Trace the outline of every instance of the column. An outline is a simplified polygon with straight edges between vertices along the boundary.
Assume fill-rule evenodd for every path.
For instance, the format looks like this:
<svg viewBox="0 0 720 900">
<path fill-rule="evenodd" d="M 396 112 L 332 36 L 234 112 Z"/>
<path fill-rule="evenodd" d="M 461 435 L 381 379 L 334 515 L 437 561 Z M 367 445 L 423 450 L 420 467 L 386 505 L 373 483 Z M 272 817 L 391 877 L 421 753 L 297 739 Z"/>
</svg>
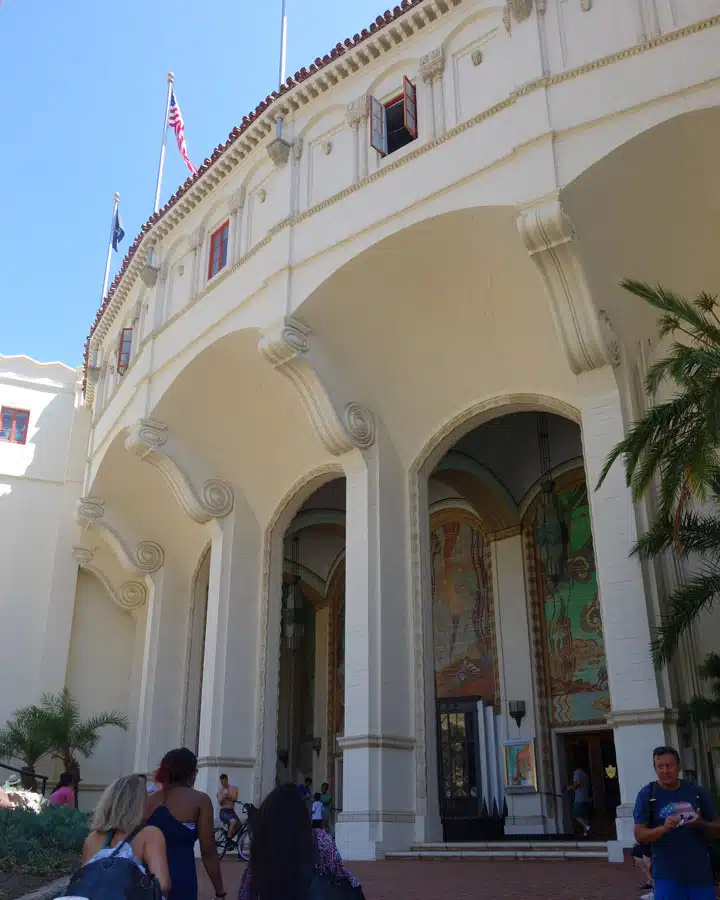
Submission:
<svg viewBox="0 0 720 900">
<path fill-rule="evenodd" d="M 258 802 L 254 792 L 259 662 L 259 639 L 262 543 L 261 528 L 240 494 L 236 493 L 234 511 L 226 517 L 213 522 L 200 721 L 198 788 L 215 796 L 220 773 L 228 774 L 230 781 L 238 786 L 240 800 Z"/>
<path fill-rule="evenodd" d="M 531 648 L 524 566 L 523 540 L 518 527 L 510 536 L 494 540 L 492 546 L 493 580 L 499 678 L 497 689 L 502 701 L 502 720 L 506 739 L 535 739 L 538 774 L 542 778 L 543 769 L 541 765 L 545 736 L 536 717 L 540 714 L 535 701 L 533 652 Z M 535 834 L 554 833 L 557 829 L 553 820 L 548 821 L 547 798 L 537 794 L 506 794 L 508 814 L 505 824 L 505 834 Z M 526 713 L 519 726 L 509 715 L 509 704 L 512 700 L 525 702 Z M 539 783 L 539 791 L 552 793 L 552 786 Z M 499 765 L 504 765 L 502 761 L 492 761 Z"/>
<path fill-rule="evenodd" d="M 135 758 L 135 771 L 150 773 L 154 771 L 167 751 L 182 745 L 182 696 L 186 641 L 185 632 L 189 602 L 185 580 L 180 575 L 179 569 L 166 557 L 165 564 L 157 572 L 146 576 L 147 592 L 147 610 L 137 723 Z"/>
<path fill-rule="evenodd" d="M 622 848 L 633 844 L 632 810 L 637 791 L 653 778 L 652 750 L 668 741 L 665 725 L 669 718 L 668 711 L 661 707 L 657 676 L 650 654 L 650 630 L 647 601 L 642 569 L 638 558 L 628 555 L 638 536 L 634 507 L 621 460 L 614 465 L 602 487 L 596 491 L 595 487 L 606 456 L 625 435 L 618 386 L 611 365 L 580 374 L 583 448 L 586 468 L 612 710 L 607 722 L 614 730 L 622 804 L 618 809 L 617 840 L 612 848 L 614 858 L 621 857 Z"/>
<path fill-rule="evenodd" d="M 347 488 L 346 534 L 346 599 L 345 734 L 339 743 L 343 753 L 343 810 L 338 819 L 337 838 L 341 853 L 350 860 L 379 859 L 389 850 L 407 849 L 414 839 L 415 801 L 415 776 L 410 648 L 412 635 L 406 554 L 408 521 L 406 502 L 407 475 L 379 422 L 376 441 L 368 451 L 353 450 L 344 457 Z"/>
</svg>

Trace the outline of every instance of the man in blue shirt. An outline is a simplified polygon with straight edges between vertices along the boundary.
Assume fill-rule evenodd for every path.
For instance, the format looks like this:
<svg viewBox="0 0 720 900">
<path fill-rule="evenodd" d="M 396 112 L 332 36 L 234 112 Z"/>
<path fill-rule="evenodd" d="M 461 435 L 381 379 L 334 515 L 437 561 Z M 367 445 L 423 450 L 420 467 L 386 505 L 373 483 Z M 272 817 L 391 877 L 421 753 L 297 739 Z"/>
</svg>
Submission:
<svg viewBox="0 0 720 900">
<path fill-rule="evenodd" d="M 720 835 L 720 823 L 715 821 L 715 814 L 710 797 L 704 789 L 696 784 L 679 778 L 680 760 L 678 752 L 672 747 L 659 747 L 652 752 L 657 781 L 645 786 L 638 794 L 634 811 L 635 837 L 639 844 L 651 844 L 654 886 L 654 900 L 715 900 L 716 896 L 712 869 L 706 839 L 712 835 Z"/>
</svg>

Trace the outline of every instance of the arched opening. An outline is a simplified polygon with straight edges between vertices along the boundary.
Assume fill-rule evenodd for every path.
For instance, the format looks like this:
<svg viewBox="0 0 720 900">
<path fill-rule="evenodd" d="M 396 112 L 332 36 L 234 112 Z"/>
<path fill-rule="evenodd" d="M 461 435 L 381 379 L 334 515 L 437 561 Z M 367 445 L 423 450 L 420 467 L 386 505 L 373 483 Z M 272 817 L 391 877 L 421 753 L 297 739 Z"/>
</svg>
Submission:
<svg viewBox="0 0 720 900">
<path fill-rule="evenodd" d="M 210 571 L 211 549 L 208 547 L 203 554 L 195 574 L 191 598 L 190 619 L 188 639 L 185 695 L 183 723 L 184 745 L 197 754 L 199 749 L 200 719 L 207 617 Z"/>
<path fill-rule="evenodd" d="M 283 543 L 284 549 L 277 736 L 276 783 L 291 781 L 301 784 L 307 777 L 312 778 L 315 792 L 327 781 L 334 795 L 334 809 L 341 804 L 342 766 L 336 738 L 344 732 L 344 688 L 345 480 L 337 477 L 319 488 L 306 500 L 286 530 Z"/>
<path fill-rule="evenodd" d="M 589 506 L 579 427 L 567 418 L 544 412 L 513 412 L 487 421 L 463 436 L 439 459 L 428 479 L 428 492 L 432 654 L 439 805 L 445 840 L 488 840 L 504 835 L 573 834 L 570 807 L 562 796 L 578 767 L 588 775 L 590 803 L 594 806 L 593 835 L 611 837 L 619 794 L 614 742 L 605 722 L 610 705 Z"/>
</svg>

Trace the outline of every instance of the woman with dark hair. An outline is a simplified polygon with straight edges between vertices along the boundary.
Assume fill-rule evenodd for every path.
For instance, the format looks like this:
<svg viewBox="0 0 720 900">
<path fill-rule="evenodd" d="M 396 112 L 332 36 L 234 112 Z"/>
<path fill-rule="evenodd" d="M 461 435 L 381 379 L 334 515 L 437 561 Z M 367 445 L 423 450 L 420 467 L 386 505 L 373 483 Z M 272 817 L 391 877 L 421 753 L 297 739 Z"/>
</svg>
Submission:
<svg viewBox="0 0 720 900">
<path fill-rule="evenodd" d="M 48 804 L 56 806 L 74 806 L 75 802 L 75 793 L 73 789 L 73 775 L 68 772 L 64 772 L 60 777 L 58 784 L 48 798 Z"/>
<path fill-rule="evenodd" d="M 304 899 L 315 865 L 320 872 L 330 873 L 336 879 L 345 879 L 355 888 L 359 888 L 359 883 L 346 869 L 332 838 L 320 829 L 313 830 L 306 805 L 296 786 L 290 784 L 275 789 L 266 797 L 253 818 L 250 862 L 243 875 L 238 900 L 302 900 Z"/>
<path fill-rule="evenodd" d="M 159 828 L 165 838 L 169 871 L 173 886 L 172 894 L 173 900 L 197 900 L 197 877 L 194 853 L 195 840 L 200 840 L 201 857 L 215 891 L 215 898 L 226 898 L 220 866 L 213 835 L 214 814 L 210 796 L 193 788 L 197 772 L 197 758 L 188 748 L 169 751 L 164 757 L 154 779 L 160 788 L 147 798 L 146 811 L 147 824 Z"/>
</svg>

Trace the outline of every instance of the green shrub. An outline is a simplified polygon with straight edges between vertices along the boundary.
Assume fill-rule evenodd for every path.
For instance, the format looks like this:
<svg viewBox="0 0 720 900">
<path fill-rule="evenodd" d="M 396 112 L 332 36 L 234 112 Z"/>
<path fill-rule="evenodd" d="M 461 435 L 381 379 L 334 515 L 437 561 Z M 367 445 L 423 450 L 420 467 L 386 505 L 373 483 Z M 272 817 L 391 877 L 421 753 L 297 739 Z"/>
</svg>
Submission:
<svg viewBox="0 0 720 900">
<path fill-rule="evenodd" d="M 34 875 L 61 875 L 75 869 L 88 831 L 88 816 L 71 808 L 46 806 L 39 814 L 20 809 L 8 810 L 0 809 L 0 870 L 18 872 Z"/>
</svg>

